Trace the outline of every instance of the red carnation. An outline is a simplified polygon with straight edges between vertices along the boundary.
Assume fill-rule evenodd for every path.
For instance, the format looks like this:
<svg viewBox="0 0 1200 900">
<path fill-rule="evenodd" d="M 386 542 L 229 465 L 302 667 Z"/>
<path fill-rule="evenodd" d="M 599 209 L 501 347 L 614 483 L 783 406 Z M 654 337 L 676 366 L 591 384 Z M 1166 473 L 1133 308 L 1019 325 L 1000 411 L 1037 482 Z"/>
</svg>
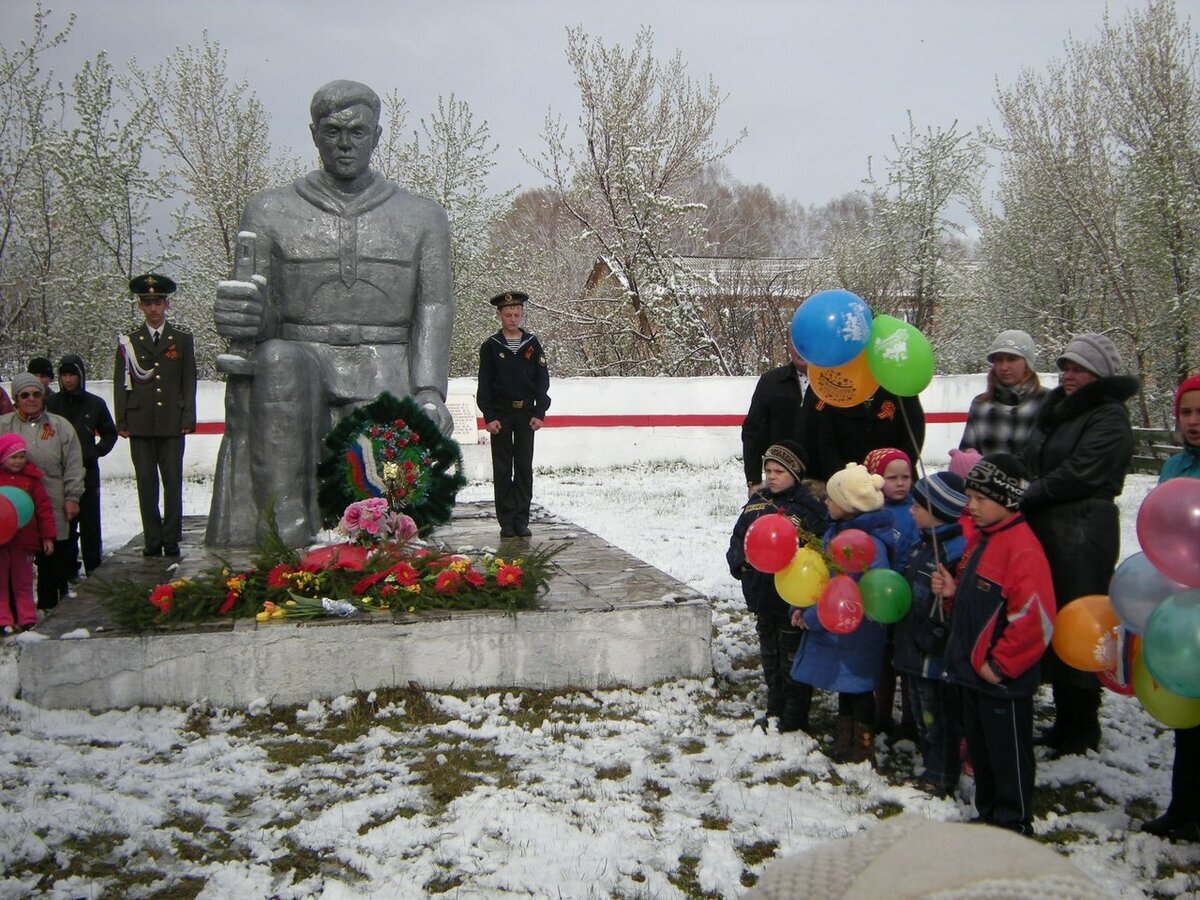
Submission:
<svg viewBox="0 0 1200 900">
<path fill-rule="evenodd" d="M 462 576 L 459 572 L 449 569 L 441 572 L 436 578 L 434 588 L 436 593 L 443 594 L 452 594 L 457 592 L 462 584 Z"/>
<path fill-rule="evenodd" d="M 175 592 L 175 587 L 171 584 L 160 584 L 153 589 L 149 598 L 150 603 L 164 613 L 170 611 Z"/>
<path fill-rule="evenodd" d="M 519 566 L 513 565 L 504 565 L 500 566 L 496 574 L 496 581 L 499 586 L 504 587 L 520 587 L 523 571 Z"/>
</svg>

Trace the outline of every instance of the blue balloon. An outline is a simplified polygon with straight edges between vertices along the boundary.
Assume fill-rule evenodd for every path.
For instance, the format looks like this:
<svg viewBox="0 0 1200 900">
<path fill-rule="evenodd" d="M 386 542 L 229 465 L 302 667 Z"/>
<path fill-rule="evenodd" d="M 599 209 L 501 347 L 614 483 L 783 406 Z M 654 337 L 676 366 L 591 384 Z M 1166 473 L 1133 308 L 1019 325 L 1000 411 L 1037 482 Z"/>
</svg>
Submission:
<svg viewBox="0 0 1200 900">
<path fill-rule="evenodd" d="M 1183 591 L 1163 600 L 1150 616 L 1142 637 L 1142 659 L 1149 672 L 1163 688 L 1182 697 L 1200 700 L 1200 588 Z"/>
<path fill-rule="evenodd" d="M 872 315 L 866 301 L 849 291 L 839 289 L 818 292 L 807 299 L 794 314 L 791 326 L 792 341 L 796 350 L 806 361 L 820 367 L 829 368 L 842 366 L 854 359 L 864 350 L 870 337 Z"/>
<path fill-rule="evenodd" d="M 1126 629 L 1135 634 L 1142 634 L 1151 615 L 1161 602 L 1168 597 L 1185 590 L 1185 586 L 1166 577 L 1151 563 L 1144 553 L 1138 552 L 1125 560 L 1118 566 L 1110 582 L 1108 594 L 1114 611 Z"/>
</svg>

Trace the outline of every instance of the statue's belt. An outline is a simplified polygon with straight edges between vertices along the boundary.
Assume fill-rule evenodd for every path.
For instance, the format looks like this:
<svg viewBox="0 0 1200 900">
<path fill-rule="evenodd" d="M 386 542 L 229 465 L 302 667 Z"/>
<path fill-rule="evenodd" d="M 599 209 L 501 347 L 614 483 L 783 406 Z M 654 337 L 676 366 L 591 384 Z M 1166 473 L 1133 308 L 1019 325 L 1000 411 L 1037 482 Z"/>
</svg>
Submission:
<svg viewBox="0 0 1200 900">
<path fill-rule="evenodd" d="M 280 338 L 287 340 L 321 343 L 338 346 L 346 346 L 362 344 L 407 344 L 409 340 L 409 328 L 405 326 L 343 324 L 313 325 L 283 323 L 280 327 Z"/>
</svg>

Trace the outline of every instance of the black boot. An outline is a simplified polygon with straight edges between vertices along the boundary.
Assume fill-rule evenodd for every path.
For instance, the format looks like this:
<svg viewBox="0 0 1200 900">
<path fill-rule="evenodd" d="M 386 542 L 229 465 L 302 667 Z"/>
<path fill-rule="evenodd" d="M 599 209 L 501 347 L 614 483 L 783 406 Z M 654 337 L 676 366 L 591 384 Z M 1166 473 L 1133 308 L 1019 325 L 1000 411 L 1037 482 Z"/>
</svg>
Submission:
<svg viewBox="0 0 1200 900">
<path fill-rule="evenodd" d="M 783 679 L 783 690 L 784 698 L 783 709 L 779 717 L 778 730 L 782 733 L 798 731 L 808 731 L 813 688 L 809 685 L 796 682 L 786 675 Z"/>
<path fill-rule="evenodd" d="M 1100 738 L 1099 709 L 1101 697 L 1098 689 L 1094 691 L 1087 688 L 1060 686 L 1055 695 L 1066 701 L 1067 720 L 1068 729 L 1063 732 L 1056 748 L 1051 757 L 1055 759 L 1071 755 L 1084 755 L 1089 750 L 1097 750 Z M 1060 726 L 1063 721 L 1060 714 Z"/>
<path fill-rule="evenodd" d="M 853 751 L 854 723 L 851 715 L 839 715 L 836 720 L 834 740 L 829 756 L 834 762 L 847 762 L 851 760 Z"/>
</svg>

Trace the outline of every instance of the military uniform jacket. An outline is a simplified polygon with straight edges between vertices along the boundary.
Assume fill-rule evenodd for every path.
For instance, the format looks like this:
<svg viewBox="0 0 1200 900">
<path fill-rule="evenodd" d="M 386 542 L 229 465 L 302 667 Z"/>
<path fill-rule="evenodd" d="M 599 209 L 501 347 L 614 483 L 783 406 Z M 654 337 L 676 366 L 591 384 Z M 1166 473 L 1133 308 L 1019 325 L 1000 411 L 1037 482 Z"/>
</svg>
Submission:
<svg viewBox="0 0 1200 900">
<path fill-rule="evenodd" d="M 164 324 L 157 346 L 144 324 L 124 334 L 116 355 L 113 379 L 114 412 L 117 429 L 139 437 L 164 437 L 180 435 L 186 429 L 194 429 L 196 422 L 196 366 L 192 334 L 168 321 Z"/>
<path fill-rule="evenodd" d="M 544 419 L 550 404 L 548 367 L 545 354 L 536 336 L 522 329 L 521 342 L 515 355 L 509 348 L 501 330 L 481 344 L 477 397 L 477 402 L 486 422 L 496 421 L 505 413 L 511 413 L 517 401 L 525 403 L 521 408 L 536 418 Z"/>
</svg>

